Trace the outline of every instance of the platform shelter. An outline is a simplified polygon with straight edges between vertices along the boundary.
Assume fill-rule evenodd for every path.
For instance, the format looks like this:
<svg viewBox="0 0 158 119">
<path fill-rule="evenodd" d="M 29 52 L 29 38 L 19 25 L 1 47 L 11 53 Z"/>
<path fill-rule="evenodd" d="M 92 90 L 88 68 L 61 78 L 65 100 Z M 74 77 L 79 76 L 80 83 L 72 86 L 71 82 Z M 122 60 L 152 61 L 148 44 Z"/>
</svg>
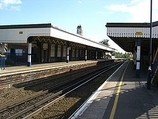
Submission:
<svg viewBox="0 0 158 119">
<path fill-rule="evenodd" d="M 140 68 L 148 70 L 149 61 L 150 37 L 150 23 L 107 23 L 106 26 L 107 30 L 107 34 L 110 39 L 111 39 L 116 43 L 124 50 L 127 52 L 132 52 L 133 54 L 133 59 L 135 66 L 136 73 L 136 77 L 140 77 Z M 158 64 L 157 56 L 158 50 L 158 21 L 152 23 L 152 72 L 153 78 L 156 73 Z"/>
</svg>

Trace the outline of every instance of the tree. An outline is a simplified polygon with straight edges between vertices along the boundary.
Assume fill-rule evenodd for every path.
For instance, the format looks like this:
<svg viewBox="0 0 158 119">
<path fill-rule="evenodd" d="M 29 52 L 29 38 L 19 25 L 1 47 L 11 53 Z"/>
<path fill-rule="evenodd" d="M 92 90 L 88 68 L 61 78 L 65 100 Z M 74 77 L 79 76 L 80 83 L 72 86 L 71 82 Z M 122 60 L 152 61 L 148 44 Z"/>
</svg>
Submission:
<svg viewBox="0 0 158 119">
<path fill-rule="evenodd" d="M 113 52 L 115 53 L 111 54 L 117 58 L 122 58 L 131 59 L 132 58 L 130 53 L 123 53 L 125 54 L 118 52 Z"/>
<path fill-rule="evenodd" d="M 100 43 L 101 43 L 107 46 L 110 46 L 108 42 L 110 40 L 107 39 L 105 39 L 99 42 Z"/>
</svg>

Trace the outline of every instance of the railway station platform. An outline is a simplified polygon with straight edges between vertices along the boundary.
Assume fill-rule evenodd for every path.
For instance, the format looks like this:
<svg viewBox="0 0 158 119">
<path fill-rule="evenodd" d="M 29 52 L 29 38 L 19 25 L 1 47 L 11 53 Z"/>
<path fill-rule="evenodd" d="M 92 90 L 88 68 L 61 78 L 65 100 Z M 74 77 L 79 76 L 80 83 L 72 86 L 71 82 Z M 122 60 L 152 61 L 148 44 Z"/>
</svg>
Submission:
<svg viewBox="0 0 158 119">
<path fill-rule="evenodd" d="M 140 78 L 135 78 L 135 71 L 133 68 L 133 64 L 131 61 L 127 61 L 129 62 L 126 62 L 127 66 L 127 68 L 125 64 L 120 67 L 95 93 L 91 96 L 81 108 L 77 110 L 75 114 L 70 118 L 73 119 L 157 119 L 158 117 L 158 87 L 151 86 L 151 90 L 147 90 L 146 85 L 147 76 L 147 72 L 145 71 L 141 71 L 141 73 Z"/>
<path fill-rule="evenodd" d="M 27 72 L 28 72 L 40 70 L 48 69 L 52 68 L 50 69 L 58 67 L 59 69 L 59 67 L 63 67 L 77 65 L 82 64 L 95 63 L 99 61 L 100 60 L 90 60 L 84 61 L 84 60 L 82 61 L 70 61 L 69 63 L 63 62 L 46 63 L 36 64 L 31 65 L 31 67 L 26 66 L 28 65 L 15 66 L 11 66 L 5 67 L 5 70 L 0 70 L 0 76 L 4 75 L 8 75 L 12 73 L 19 73 L 24 72 L 22 73 Z"/>
</svg>

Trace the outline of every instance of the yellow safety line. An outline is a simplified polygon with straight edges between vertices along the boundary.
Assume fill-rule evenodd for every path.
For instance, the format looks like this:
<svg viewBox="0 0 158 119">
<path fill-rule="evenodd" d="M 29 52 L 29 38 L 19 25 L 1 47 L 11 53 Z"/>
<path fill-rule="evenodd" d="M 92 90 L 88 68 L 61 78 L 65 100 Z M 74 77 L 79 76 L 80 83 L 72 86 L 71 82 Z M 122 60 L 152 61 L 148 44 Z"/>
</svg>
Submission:
<svg viewBox="0 0 158 119">
<path fill-rule="evenodd" d="M 116 95 L 112 109 L 109 119 L 114 119 L 115 114 L 118 102 L 120 92 L 123 79 L 128 65 L 126 65 L 126 67 L 124 71 L 120 81 L 118 87 L 116 94 Z"/>
</svg>

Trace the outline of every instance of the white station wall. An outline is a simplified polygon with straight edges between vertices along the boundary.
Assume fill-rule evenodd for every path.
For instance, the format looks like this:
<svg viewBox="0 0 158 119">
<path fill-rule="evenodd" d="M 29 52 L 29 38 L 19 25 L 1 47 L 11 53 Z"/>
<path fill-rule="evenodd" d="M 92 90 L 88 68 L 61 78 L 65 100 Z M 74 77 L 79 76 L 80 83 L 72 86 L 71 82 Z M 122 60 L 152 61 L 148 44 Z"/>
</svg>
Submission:
<svg viewBox="0 0 158 119">
<path fill-rule="evenodd" d="M 29 36 L 50 36 L 50 28 L 22 28 L 20 29 L 0 29 L 0 42 L 3 43 L 27 43 L 27 40 Z"/>
</svg>

